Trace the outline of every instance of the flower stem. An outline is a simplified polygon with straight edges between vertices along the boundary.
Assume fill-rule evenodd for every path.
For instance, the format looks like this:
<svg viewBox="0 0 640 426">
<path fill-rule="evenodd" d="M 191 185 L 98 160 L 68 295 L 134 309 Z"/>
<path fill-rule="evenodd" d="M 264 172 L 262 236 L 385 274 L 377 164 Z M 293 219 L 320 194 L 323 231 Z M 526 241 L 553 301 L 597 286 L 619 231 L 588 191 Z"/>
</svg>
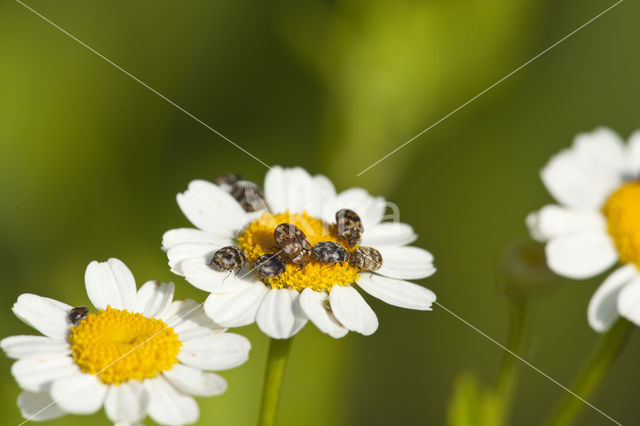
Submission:
<svg viewBox="0 0 640 426">
<path fill-rule="evenodd" d="M 621 351 L 633 328 L 632 324 L 621 317 L 613 326 L 601 339 L 597 347 L 585 365 L 582 371 L 571 390 L 582 398 L 588 400 L 591 395 L 606 374 Z M 567 393 L 562 401 L 557 407 L 552 415 L 547 422 L 547 426 L 567 426 L 573 423 L 581 410 L 585 406 L 584 402 L 572 395 Z"/>
<path fill-rule="evenodd" d="M 275 339 L 271 338 L 270 342 L 263 388 L 262 400 L 260 413 L 258 421 L 258 426 L 275 426 L 282 382 L 293 338 L 287 339 Z"/>
<path fill-rule="evenodd" d="M 511 354 L 505 351 L 499 371 L 494 391 L 495 411 L 495 425 L 502 425 L 507 423 L 513 397 L 515 381 L 515 374 L 517 365 L 516 358 Z M 506 346 L 509 350 L 517 354 L 521 352 L 524 341 L 527 306 L 526 301 L 522 300 L 509 302 L 509 328 Z"/>
</svg>

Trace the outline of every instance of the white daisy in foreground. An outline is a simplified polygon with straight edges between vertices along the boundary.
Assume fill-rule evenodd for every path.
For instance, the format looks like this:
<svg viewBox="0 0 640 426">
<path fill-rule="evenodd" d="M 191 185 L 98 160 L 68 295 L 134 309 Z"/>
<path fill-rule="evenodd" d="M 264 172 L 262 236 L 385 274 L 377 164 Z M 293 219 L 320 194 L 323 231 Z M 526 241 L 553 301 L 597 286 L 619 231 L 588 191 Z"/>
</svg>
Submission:
<svg viewBox="0 0 640 426">
<path fill-rule="evenodd" d="M 404 280 L 426 278 L 434 273 L 433 256 L 421 248 L 406 246 L 416 239 L 412 227 L 402 223 L 382 222 L 386 204 L 384 198 L 370 196 L 364 189 L 354 188 L 337 194 L 332 183 L 324 175 L 311 176 L 301 168 L 284 169 L 274 166 L 266 175 L 264 190 L 265 209 L 255 212 L 246 212 L 226 188 L 201 180 L 192 181 L 186 192 L 178 195 L 178 203 L 184 214 L 198 229 L 185 228 L 168 231 L 163 238 L 163 247 L 167 252 L 171 269 L 196 287 L 211 293 L 204 304 L 205 312 L 219 324 L 228 327 L 237 327 L 257 322 L 260 329 L 272 338 L 285 339 L 294 335 L 310 320 L 322 331 L 336 338 L 344 336 L 349 330 L 370 335 L 379 327 L 376 315 L 356 289 L 356 284 L 366 292 L 392 305 L 410 309 L 429 310 L 436 297 L 431 290 Z M 286 270 L 279 275 L 267 277 L 256 270 L 256 260 L 267 253 L 280 253 L 285 258 L 282 248 L 276 247 L 274 229 L 284 223 L 294 225 L 304 233 L 313 247 L 320 242 L 329 242 L 335 247 L 339 244 L 352 259 L 357 248 L 369 247 L 377 249 L 382 258 L 382 266 L 374 272 L 364 271 L 362 267 L 345 261 L 335 263 L 323 262 L 311 256 L 307 264 L 299 265 L 286 258 Z M 353 245 L 336 233 L 336 212 L 342 209 L 352 209 L 360 218 L 364 229 L 358 242 Z M 213 255 L 223 247 L 239 247 L 247 258 L 244 267 L 238 272 L 223 271 L 212 264 Z"/>
<path fill-rule="evenodd" d="M 578 135 L 570 149 L 565 149 L 553 157 L 541 172 L 542 182 L 560 205 L 548 205 L 528 216 L 527 221 L 532 237 L 546 243 L 546 254 L 549 267 L 558 274 L 571 278 L 579 279 L 592 277 L 606 270 L 618 262 L 623 264 L 606 279 L 593 295 L 588 308 L 588 321 L 595 330 L 601 332 L 608 330 L 620 315 L 640 326 L 640 132 L 634 133 L 626 145 L 616 133 L 608 129 L 600 128 L 591 133 Z"/>
<path fill-rule="evenodd" d="M 174 283 L 147 282 L 137 292 L 133 274 L 120 260 L 112 259 L 104 263 L 93 262 L 88 265 L 85 276 L 86 288 L 89 298 L 99 312 L 87 313 L 87 308 L 75 308 L 55 300 L 31 294 L 20 295 L 12 310 L 20 319 L 40 332 L 44 336 L 14 336 L 3 339 L 0 344 L 9 357 L 17 360 L 12 367 L 12 373 L 23 391 L 17 401 L 23 417 L 34 421 L 51 419 L 67 414 L 93 414 L 103 406 L 109 419 L 118 424 L 138 423 L 148 414 L 155 422 L 170 425 L 192 424 L 199 418 L 199 407 L 192 396 L 211 396 L 223 393 L 228 385 L 222 377 L 202 370 L 222 370 L 238 366 L 248 360 L 249 340 L 239 335 L 226 333 L 207 318 L 201 307 L 191 300 L 173 301 Z"/>
</svg>

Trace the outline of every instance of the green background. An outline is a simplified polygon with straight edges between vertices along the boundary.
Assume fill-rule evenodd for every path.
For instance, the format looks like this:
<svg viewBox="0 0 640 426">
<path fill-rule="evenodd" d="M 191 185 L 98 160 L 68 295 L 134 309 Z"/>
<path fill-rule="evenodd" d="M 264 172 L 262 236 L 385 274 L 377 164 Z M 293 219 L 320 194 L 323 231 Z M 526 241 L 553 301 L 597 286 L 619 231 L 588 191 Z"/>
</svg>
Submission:
<svg viewBox="0 0 640 426">
<path fill-rule="evenodd" d="M 267 163 L 303 167 L 330 177 L 340 190 L 359 185 L 398 204 L 402 221 L 412 224 L 420 237 L 416 244 L 434 252 L 438 274 L 420 282 L 437 292 L 438 301 L 501 342 L 506 338 L 507 303 L 495 285 L 495 260 L 507 243 L 527 240 L 525 214 L 551 201 L 537 173 L 551 155 L 570 144 L 574 134 L 607 124 L 625 136 L 640 126 L 640 62 L 637 27 L 640 4 L 627 0 L 360 177 L 356 174 L 613 4 L 609 1 L 461 0 L 417 1 L 165 1 L 32 1 L 29 5 Z M 33 333 L 9 311 L 18 295 L 28 291 L 76 305 L 88 304 L 82 279 L 87 263 L 118 256 L 131 268 L 140 284 L 149 279 L 174 280 L 178 296 L 204 300 L 205 295 L 170 273 L 159 243 L 164 230 L 188 225 L 174 199 L 193 178 L 211 179 L 230 170 L 261 183 L 267 169 L 13 0 L 0 4 L 0 313 L 0 336 Z M 307 325 L 295 340 L 281 403 L 280 425 L 441 425 L 446 423 L 448 405 L 457 377 L 471 370 L 485 387 L 492 386 L 503 351 L 437 306 L 432 313 L 402 310 L 368 298 L 381 321 L 380 329 L 370 338 L 354 334 L 336 341 Z M 603 276 L 585 281 L 560 280 L 556 289 L 535 300 L 530 313 L 531 336 L 523 356 L 561 383 L 568 384 L 599 337 L 586 324 L 586 305 Z M 248 363 L 223 374 L 231 386 L 224 396 L 200 400 L 200 424 L 247 425 L 255 424 L 268 340 L 254 325 L 237 330 L 254 344 Z M 593 399 L 595 405 L 625 425 L 639 422 L 640 336 L 635 335 Z M 526 366 L 522 366 L 511 424 L 538 425 L 564 391 Z M 19 390 L 9 372 L 11 361 L 0 356 L 0 408 L 3 425 L 22 421 L 15 403 Z M 53 425 L 109 424 L 103 412 L 90 417 L 68 416 L 49 423 Z M 585 406 L 580 425 L 613 424 Z"/>
</svg>

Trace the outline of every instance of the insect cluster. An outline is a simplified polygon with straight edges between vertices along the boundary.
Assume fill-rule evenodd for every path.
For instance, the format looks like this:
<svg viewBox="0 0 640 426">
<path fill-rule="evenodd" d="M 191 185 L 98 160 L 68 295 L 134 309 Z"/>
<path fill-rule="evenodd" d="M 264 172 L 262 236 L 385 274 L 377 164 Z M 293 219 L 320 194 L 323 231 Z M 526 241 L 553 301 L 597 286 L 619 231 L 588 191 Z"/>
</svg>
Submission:
<svg viewBox="0 0 640 426">
<path fill-rule="evenodd" d="M 312 246 L 308 238 L 300 228 L 290 223 L 281 223 L 274 229 L 274 240 L 279 253 L 268 253 L 261 256 L 254 262 L 254 271 L 260 278 L 265 279 L 277 277 L 286 271 L 288 260 L 293 264 L 303 268 L 314 259 L 323 263 L 338 263 L 347 262 L 353 267 L 366 271 L 376 271 L 382 266 L 383 259 L 379 251 L 370 247 L 358 247 L 351 253 L 342 245 L 332 241 L 321 241 Z M 336 214 L 335 233 L 352 247 L 358 243 L 364 230 L 361 219 L 355 211 L 347 209 L 341 209 Z M 246 263 L 246 256 L 243 250 L 234 246 L 227 246 L 216 251 L 213 256 L 210 265 L 220 271 L 239 271 Z M 247 197 L 247 191 L 240 193 L 238 189 L 241 184 L 245 188 L 253 188 L 259 191 L 260 196 L 252 200 L 260 200 L 266 208 L 262 194 L 257 185 L 243 180 L 237 175 L 229 174 L 216 178 L 215 182 L 234 196 L 246 211 L 255 211 L 247 208 L 252 197 Z"/>
<path fill-rule="evenodd" d="M 347 241 L 351 248 L 360 241 L 361 236 L 364 231 L 364 227 L 358 214 L 352 210 L 348 209 L 340 209 L 336 214 L 336 234 Z M 353 267 L 367 271 L 373 271 L 377 270 L 382 266 L 383 260 L 379 251 L 371 247 L 358 247 L 349 255 L 349 264 Z"/>
</svg>

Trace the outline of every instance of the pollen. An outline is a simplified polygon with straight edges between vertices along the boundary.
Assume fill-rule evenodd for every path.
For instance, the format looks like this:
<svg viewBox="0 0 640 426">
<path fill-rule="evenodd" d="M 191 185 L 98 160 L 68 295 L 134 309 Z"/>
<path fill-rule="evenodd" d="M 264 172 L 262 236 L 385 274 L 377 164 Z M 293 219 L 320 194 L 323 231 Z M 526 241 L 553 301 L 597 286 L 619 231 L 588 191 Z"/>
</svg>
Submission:
<svg viewBox="0 0 640 426">
<path fill-rule="evenodd" d="M 265 212 L 261 217 L 255 220 L 238 236 L 237 241 L 239 247 L 244 250 L 248 262 L 252 264 L 260 256 L 269 253 L 277 253 L 281 250 L 277 246 L 274 239 L 274 230 L 280 223 L 289 223 L 299 227 L 309 240 L 312 246 L 321 241 L 331 241 L 342 245 L 347 251 L 352 252 L 357 246 L 349 247 L 347 241 L 337 236 L 335 226 L 313 217 L 304 212 L 300 214 L 291 214 L 287 212 L 279 214 L 273 214 Z M 302 267 L 287 260 L 287 267 L 285 272 L 275 277 L 262 280 L 273 288 L 290 288 L 300 291 L 309 288 L 318 291 L 328 291 L 335 285 L 348 285 L 358 280 L 359 270 L 351 266 L 347 262 L 335 263 L 324 263 L 313 259 L 308 264 Z"/>
<path fill-rule="evenodd" d="M 609 233 L 612 238 L 619 253 L 620 259 L 623 263 L 632 263 L 640 268 L 640 181 L 634 181 L 625 184 L 611 195 L 603 208 L 603 213 L 607 219 Z"/>
<path fill-rule="evenodd" d="M 148 318 L 140 314 L 108 307 L 95 314 L 90 314 L 81 322 L 71 329 L 69 340 L 74 360 L 82 372 L 95 375 L 104 383 L 117 385 L 132 379 L 140 381 L 154 377 L 163 371 L 170 369 L 177 361 L 177 357 L 181 344 L 176 333 L 160 319 Z"/>
</svg>

